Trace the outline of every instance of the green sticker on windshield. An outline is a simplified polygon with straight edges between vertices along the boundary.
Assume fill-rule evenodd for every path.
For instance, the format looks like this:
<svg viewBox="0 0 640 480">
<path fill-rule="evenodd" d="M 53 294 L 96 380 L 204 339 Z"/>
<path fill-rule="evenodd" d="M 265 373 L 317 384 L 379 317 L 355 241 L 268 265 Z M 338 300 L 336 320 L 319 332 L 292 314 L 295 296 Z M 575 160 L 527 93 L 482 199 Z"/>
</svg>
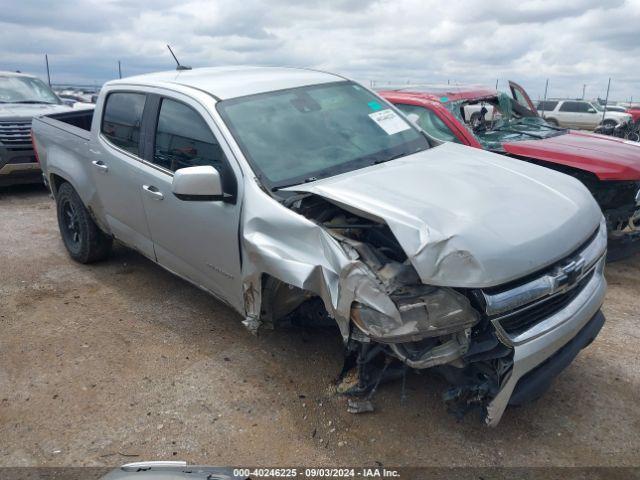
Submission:
<svg viewBox="0 0 640 480">
<path fill-rule="evenodd" d="M 444 96 L 440 98 L 440 101 L 443 103 L 445 103 L 449 101 L 448 97 Z"/>
<path fill-rule="evenodd" d="M 373 111 L 377 111 L 382 109 L 382 107 L 378 102 L 374 101 L 369 101 L 368 104 L 369 108 L 373 110 Z"/>
</svg>

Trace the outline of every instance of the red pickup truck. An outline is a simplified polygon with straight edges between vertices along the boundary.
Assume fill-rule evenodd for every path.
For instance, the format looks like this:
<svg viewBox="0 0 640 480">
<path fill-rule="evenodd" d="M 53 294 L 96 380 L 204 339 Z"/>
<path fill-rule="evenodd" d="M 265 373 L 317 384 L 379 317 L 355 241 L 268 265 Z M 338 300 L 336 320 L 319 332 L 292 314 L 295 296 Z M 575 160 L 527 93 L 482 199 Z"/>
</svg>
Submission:
<svg viewBox="0 0 640 480">
<path fill-rule="evenodd" d="M 489 88 L 470 86 L 415 86 L 379 91 L 382 96 L 394 104 L 425 131 L 436 142 L 455 142 L 499 153 L 560 171 L 580 179 L 589 189 L 604 213 L 609 233 L 609 260 L 615 260 L 626 256 L 640 247 L 640 159 L 640 144 L 613 137 L 564 129 L 547 123 L 538 113 L 527 93 L 517 84 L 510 82 L 511 96 Z"/>
</svg>

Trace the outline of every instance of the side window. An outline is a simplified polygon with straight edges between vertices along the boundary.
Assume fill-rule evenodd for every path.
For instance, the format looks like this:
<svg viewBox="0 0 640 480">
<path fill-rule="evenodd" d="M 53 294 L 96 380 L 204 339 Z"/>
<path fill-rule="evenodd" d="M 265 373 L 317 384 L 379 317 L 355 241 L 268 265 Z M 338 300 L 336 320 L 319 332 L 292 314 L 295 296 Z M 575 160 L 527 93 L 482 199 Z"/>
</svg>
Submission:
<svg viewBox="0 0 640 480">
<path fill-rule="evenodd" d="M 580 109 L 580 102 L 570 101 L 565 101 L 560 107 L 559 111 L 566 112 L 572 112 L 574 113 L 584 111 Z"/>
<path fill-rule="evenodd" d="M 106 100 L 102 122 L 101 129 L 102 134 L 113 144 L 137 156 L 140 156 L 140 131 L 144 107 L 146 98 L 146 94 L 122 92 L 124 93 L 113 93 L 109 94 Z"/>
<path fill-rule="evenodd" d="M 201 116 L 190 107 L 180 102 L 165 98 L 161 102 L 155 138 L 153 156 L 153 163 L 172 171 L 187 167 L 209 165 L 222 169 L 224 165 L 224 154 L 219 144 L 208 126 Z"/>
<path fill-rule="evenodd" d="M 540 101 L 538 104 L 537 109 L 542 111 L 546 111 L 548 112 L 553 111 L 556 107 L 558 103 L 557 101 Z"/>
<path fill-rule="evenodd" d="M 584 113 L 594 113 L 598 110 L 589 103 L 585 102 L 581 102 L 580 105 L 580 111 Z M 592 110 L 591 111 L 591 112 L 588 111 Z"/>
<path fill-rule="evenodd" d="M 461 143 L 461 142 L 447 125 L 431 110 L 421 106 L 402 104 L 396 104 L 396 107 L 411 119 L 413 115 L 417 116 L 416 123 L 430 135 L 438 140 L 448 142 Z"/>
</svg>

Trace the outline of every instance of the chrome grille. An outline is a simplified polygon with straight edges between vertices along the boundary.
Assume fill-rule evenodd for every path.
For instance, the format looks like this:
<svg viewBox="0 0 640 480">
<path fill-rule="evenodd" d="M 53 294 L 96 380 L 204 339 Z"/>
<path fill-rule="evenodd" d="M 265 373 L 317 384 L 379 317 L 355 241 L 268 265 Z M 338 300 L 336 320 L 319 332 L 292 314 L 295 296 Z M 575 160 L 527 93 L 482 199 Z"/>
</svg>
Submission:
<svg viewBox="0 0 640 480">
<path fill-rule="evenodd" d="M 0 143 L 9 146 L 14 146 L 29 144 L 31 143 L 31 121 L 4 121 L 0 123 Z"/>
<path fill-rule="evenodd" d="M 479 297 L 484 307 L 485 316 L 495 325 L 497 330 L 511 337 L 518 336 L 535 325 L 565 308 L 575 299 L 591 280 L 601 264 L 606 251 L 607 235 L 606 226 L 603 221 L 598 230 L 586 243 L 567 257 L 535 275 L 516 285 L 506 285 L 502 288 L 496 287 L 480 291 Z"/>
</svg>

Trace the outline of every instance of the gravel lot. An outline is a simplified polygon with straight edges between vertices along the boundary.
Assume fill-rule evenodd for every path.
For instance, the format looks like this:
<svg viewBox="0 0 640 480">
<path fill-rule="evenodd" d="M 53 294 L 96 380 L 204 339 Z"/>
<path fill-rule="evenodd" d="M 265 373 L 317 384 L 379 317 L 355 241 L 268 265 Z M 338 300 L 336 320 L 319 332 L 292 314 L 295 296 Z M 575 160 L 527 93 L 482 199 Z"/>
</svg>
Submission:
<svg viewBox="0 0 640 480">
<path fill-rule="evenodd" d="M 298 330 L 264 331 L 256 338 L 243 328 L 239 316 L 213 298 L 124 247 L 117 247 L 109 261 L 87 267 L 70 261 L 59 238 L 53 201 L 42 187 L 16 187 L 0 191 L 0 329 L 0 466 L 112 465 L 143 459 L 183 459 L 192 463 L 272 465 L 337 465 L 381 463 L 385 465 L 466 465 L 543 466 L 639 465 L 640 439 L 640 331 L 640 256 L 608 267 L 609 290 L 604 308 L 608 320 L 600 336 L 555 382 L 551 390 L 533 406 L 508 410 L 497 429 L 486 429 L 474 415 L 459 423 L 446 413 L 440 398 L 445 383 L 428 374 L 408 378 L 408 399 L 401 405 L 399 383 L 382 386 L 376 398 L 376 413 L 356 416 L 347 413 L 345 400 L 332 394 L 332 383 L 341 365 L 341 341 L 331 333 Z"/>
</svg>

